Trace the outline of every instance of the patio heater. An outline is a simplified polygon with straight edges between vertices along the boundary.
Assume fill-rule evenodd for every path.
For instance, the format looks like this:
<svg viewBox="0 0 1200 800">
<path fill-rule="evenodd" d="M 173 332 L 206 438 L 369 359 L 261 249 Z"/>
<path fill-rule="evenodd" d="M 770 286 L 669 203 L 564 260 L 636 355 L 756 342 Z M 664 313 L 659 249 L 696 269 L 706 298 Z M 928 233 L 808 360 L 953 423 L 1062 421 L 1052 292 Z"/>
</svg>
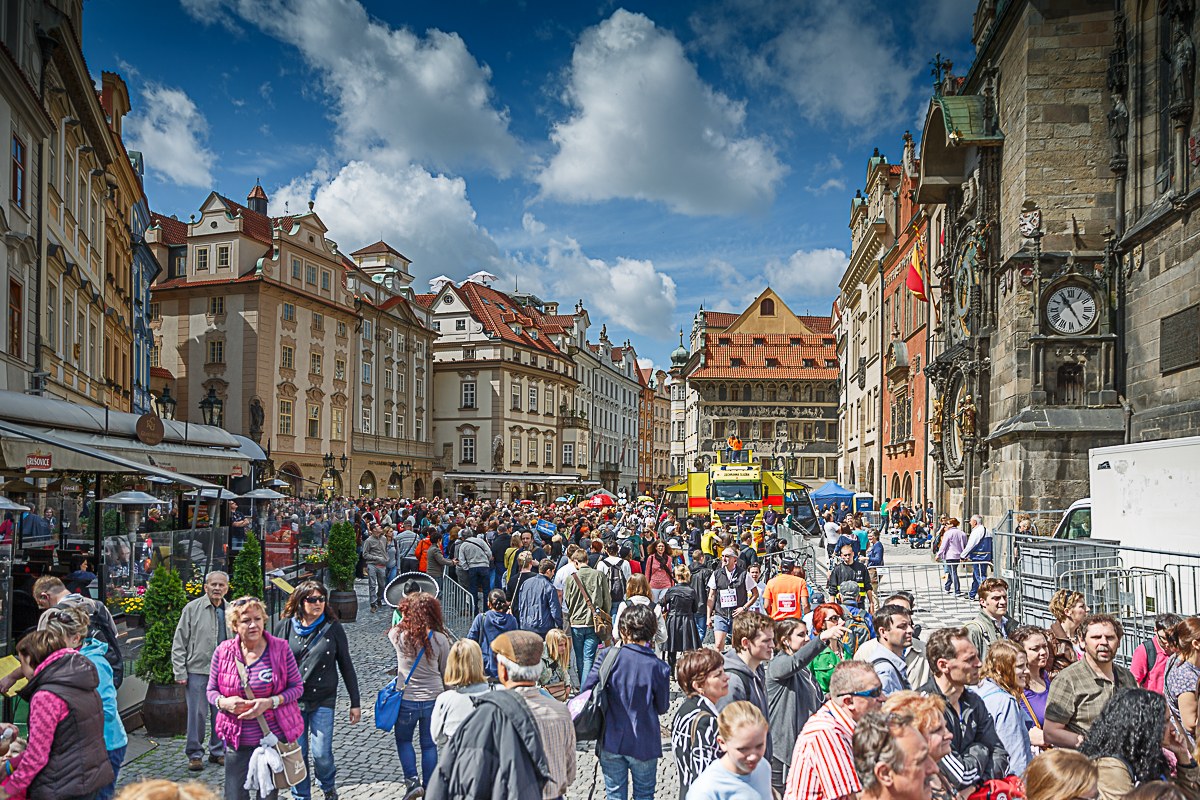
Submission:
<svg viewBox="0 0 1200 800">
<path fill-rule="evenodd" d="M 126 490 L 98 500 L 102 504 L 120 505 L 123 513 L 127 535 L 136 538 L 145 507 L 163 502 L 158 498 L 142 491 Z M 98 568 L 98 588 L 101 601 L 106 597 L 107 586 L 106 569 L 103 568 L 105 559 L 99 545 L 95 555 Z M 102 544 L 103 537 L 102 526 L 97 525 L 97 545 Z M 131 541 L 131 559 L 136 546 Z M 131 587 L 133 571 L 131 561 L 130 573 Z"/>
<path fill-rule="evenodd" d="M 251 533 L 260 537 L 260 569 L 266 582 L 266 554 L 265 527 L 269 511 L 269 501 L 283 499 L 288 496 L 268 488 L 259 488 L 246 493 L 241 498 L 251 500 L 251 516 L 258 522 L 258 531 Z M 256 509 L 256 503 L 259 499 L 265 501 L 260 508 Z"/>
</svg>

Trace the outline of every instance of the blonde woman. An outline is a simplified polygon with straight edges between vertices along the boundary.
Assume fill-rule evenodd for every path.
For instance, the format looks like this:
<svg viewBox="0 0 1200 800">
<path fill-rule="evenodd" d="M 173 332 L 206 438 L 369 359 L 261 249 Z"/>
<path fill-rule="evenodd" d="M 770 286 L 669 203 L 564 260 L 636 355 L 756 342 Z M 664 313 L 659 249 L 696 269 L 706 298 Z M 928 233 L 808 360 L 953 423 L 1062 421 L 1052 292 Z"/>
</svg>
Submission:
<svg viewBox="0 0 1200 800">
<path fill-rule="evenodd" d="M 286 640 L 272 636 L 264 630 L 269 616 L 263 602 L 256 597 L 246 596 L 229 603 L 226 612 L 227 627 L 235 636 L 218 645 L 212 659 L 206 699 L 220 711 L 216 724 L 217 735 L 226 743 L 225 782 L 225 800 L 249 800 L 249 790 L 244 787 L 251 755 L 264 736 L 258 722 L 261 717 L 279 741 L 296 742 L 304 731 L 304 721 L 297 704 L 305 689 L 296 661 Z M 253 699 L 246 698 L 240 674 L 244 669 Z M 260 792 L 260 800 L 274 800 L 279 796 L 276 789 L 264 797 Z"/>
<path fill-rule="evenodd" d="M 432 712 L 432 733 L 435 744 L 443 747 L 474 708 L 471 696 L 490 691 L 493 687 L 488 683 L 483 671 L 482 651 L 477 643 L 469 639 L 460 639 L 450 649 L 444 682 L 448 688 L 437 697 Z"/>
<path fill-rule="evenodd" d="M 953 736 L 948 727 L 944 715 L 945 703 L 944 698 L 924 692 L 905 690 L 890 694 L 881 709 L 886 714 L 905 714 L 913 718 L 913 724 L 926 740 L 931 758 L 936 762 L 951 753 Z M 943 774 L 939 771 L 933 775 L 931 780 L 932 800 L 955 800 L 957 793 Z"/>
<path fill-rule="evenodd" d="M 569 673 L 571 644 L 564 631 L 556 628 L 551 630 L 546 634 L 542 663 L 543 670 L 537 684 L 563 703 L 569 698 L 571 686 Z"/>
<path fill-rule="evenodd" d="M 1089 611 L 1082 593 L 1063 588 L 1053 595 L 1048 608 L 1056 620 L 1049 629 L 1052 638 L 1051 647 L 1051 658 L 1049 672 L 1051 677 L 1080 659 L 1083 650 L 1075 643 L 1079 627 Z"/>
<path fill-rule="evenodd" d="M 690 584 L 691 572 L 687 566 L 681 564 L 674 567 L 673 573 L 676 583 L 665 592 L 660 602 L 667 612 L 665 617 L 666 633 L 665 650 L 668 662 L 674 667 L 678 654 L 702 647 L 695 621 L 695 615 L 701 612 L 701 608 L 696 591 Z"/>
<path fill-rule="evenodd" d="M 758 707 L 748 701 L 736 701 L 725 707 L 717 717 L 718 733 L 717 741 L 724 753 L 720 758 L 712 762 L 691 785 L 687 794 L 688 800 L 725 800 L 730 797 L 751 798 L 756 794 L 762 800 L 770 800 L 773 796 L 771 786 L 771 769 L 764 756 L 766 749 L 768 723 Z"/>
<path fill-rule="evenodd" d="M 1009 756 L 1010 774 L 1021 775 L 1029 764 L 1033 755 L 1029 726 L 1033 723 L 1021 700 L 1028 684 L 1030 672 L 1025 648 L 1007 640 L 999 640 L 989 647 L 981 675 L 982 681 L 972 690 L 981 697 L 994 722 L 996 732 Z"/>
<path fill-rule="evenodd" d="M 1076 800 L 1080 798 L 1093 798 L 1097 797 L 1099 772 L 1096 763 L 1077 751 L 1068 749 L 1053 749 L 1039 755 L 1031 761 L 1024 775 L 1027 796 L 1033 800 Z"/>
</svg>

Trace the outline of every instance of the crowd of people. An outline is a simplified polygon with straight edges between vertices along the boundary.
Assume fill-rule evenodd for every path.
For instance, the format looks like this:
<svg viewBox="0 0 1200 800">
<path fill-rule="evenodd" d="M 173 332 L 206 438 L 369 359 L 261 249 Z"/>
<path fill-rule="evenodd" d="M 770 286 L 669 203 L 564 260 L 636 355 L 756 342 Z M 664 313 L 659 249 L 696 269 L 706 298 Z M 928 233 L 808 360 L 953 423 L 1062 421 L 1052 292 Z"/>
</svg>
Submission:
<svg viewBox="0 0 1200 800">
<path fill-rule="evenodd" d="M 828 575 L 813 575 L 786 553 L 766 570 L 753 533 L 701 520 L 679 521 L 647 504 L 597 510 L 474 503 L 380 501 L 340 509 L 361 533 L 360 552 L 373 612 L 386 606 L 384 589 L 395 573 L 425 572 L 442 588 L 449 577 L 474 595 L 477 613 L 465 638 L 454 640 L 437 595 L 407 586 L 387 626 L 400 698 L 394 724 L 399 798 L 563 798 L 577 777 L 575 716 L 593 702 L 605 715 L 596 743 L 599 779 L 608 800 L 651 800 L 657 793 L 664 744 L 661 720 L 682 693 L 668 728 L 679 797 L 691 800 L 960 800 L 1026 796 L 1040 800 L 1200 797 L 1200 769 L 1193 755 L 1200 726 L 1200 619 L 1158 615 L 1155 635 L 1135 648 L 1130 670 L 1115 662 L 1125 630 L 1119 619 L 1090 611 L 1082 594 L 1062 589 L 1049 604 L 1056 621 L 1047 629 L 1018 624 L 1008 616 L 1008 583 L 981 570 L 971 588 L 980 610 L 966 625 L 923 633 L 913 621 L 915 595 L 905 590 L 882 593 L 872 567 L 883 564 L 878 534 L 848 512 L 829 547 Z M 226 800 L 278 797 L 264 752 L 277 742 L 298 743 L 309 770 L 291 793 L 304 800 L 318 782 L 325 798 L 338 798 L 333 746 L 339 682 L 349 695 L 349 724 L 362 720 L 358 680 L 345 630 L 330 608 L 327 587 L 310 579 L 295 587 L 279 620 L 255 597 L 228 598 L 228 576 L 217 571 L 206 576 L 205 593 L 185 606 L 173 639 L 172 665 L 188 699 L 187 768 L 223 767 Z M 116 710 L 116 684 L 103 608 L 48 577 L 35 588 L 43 618 L 19 644 L 20 676 L 31 709 L 28 735 L 0 737 L 0 800 L 23 794 L 37 800 L 111 798 L 127 741 Z"/>
</svg>

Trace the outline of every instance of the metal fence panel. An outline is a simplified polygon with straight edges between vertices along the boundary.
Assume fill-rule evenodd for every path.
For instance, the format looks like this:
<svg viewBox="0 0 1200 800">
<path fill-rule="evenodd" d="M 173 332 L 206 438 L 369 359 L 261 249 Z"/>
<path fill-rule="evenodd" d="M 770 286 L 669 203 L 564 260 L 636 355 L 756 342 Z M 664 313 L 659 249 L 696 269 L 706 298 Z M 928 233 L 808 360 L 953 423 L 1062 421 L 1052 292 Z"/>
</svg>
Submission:
<svg viewBox="0 0 1200 800">
<path fill-rule="evenodd" d="M 442 579 L 440 600 L 442 607 L 444 620 L 449 631 L 457 638 L 465 638 L 476 615 L 476 604 L 475 599 L 468 590 L 446 575 Z"/>
</svg>

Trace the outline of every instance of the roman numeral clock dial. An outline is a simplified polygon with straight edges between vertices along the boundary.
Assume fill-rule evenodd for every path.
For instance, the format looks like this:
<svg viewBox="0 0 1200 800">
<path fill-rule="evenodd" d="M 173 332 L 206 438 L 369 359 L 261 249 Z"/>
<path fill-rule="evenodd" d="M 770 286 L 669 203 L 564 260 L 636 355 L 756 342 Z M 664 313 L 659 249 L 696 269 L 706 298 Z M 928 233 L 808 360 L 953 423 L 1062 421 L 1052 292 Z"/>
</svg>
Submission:
<svg viewBox="0 0 1200 800">
<path fill-rule="evenodd" d="M 1052 329 L 1061 334 L 1079 334 L 1089 329 L 1095 321 L 1097 314 L 1097 302 L 1095 297 L 1089 290 L 1076 286 L 1064 286 L 1053 292 L 1046 303 L 1045 311 L 1047 321 Z"/>
</svg>

